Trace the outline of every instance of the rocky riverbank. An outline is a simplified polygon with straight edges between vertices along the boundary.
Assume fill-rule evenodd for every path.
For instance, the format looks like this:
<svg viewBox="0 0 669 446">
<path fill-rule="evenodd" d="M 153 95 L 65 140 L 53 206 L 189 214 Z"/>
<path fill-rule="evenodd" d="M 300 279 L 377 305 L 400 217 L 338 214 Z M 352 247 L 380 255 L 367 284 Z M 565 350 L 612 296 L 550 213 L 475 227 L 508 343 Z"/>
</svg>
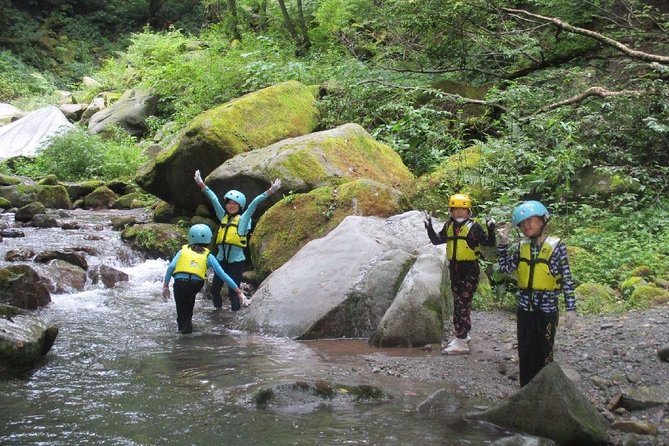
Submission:
<svg viewBox="0 0 669 446">
<path fill-rule="evenodd" d="M 621 315 L 579 316 L 572 328 L 560 327 L 556 338 L 555 359 L 584 395 L 612 424 L 610 439 L 612 444 L 669 445 L 669 415 L 666 400 L 669 396 L 669 363 L 661 360 L 657 352 L 669 343 L 669 304 L 648 310 L 629 312 Z M 456 385 L 466 398 L 487 400 L 493 405 L 519 390 L 514 314 L 506 312 L 474 312 L 470 346 L 472 354 L 459 356 L 443 356 L 436 344 L 426 356 L 398 356 L 375 353 L 364 355 L 370 372 L 393 375 L 416 382 L 444 381 L 445 386 Z M 648 402 L 625 403 L 635 399 L 640 389 L 645 393 L 648 388 L 652 389 L 650 399 L 664 401 L 658 406 Z"/>
</svg>

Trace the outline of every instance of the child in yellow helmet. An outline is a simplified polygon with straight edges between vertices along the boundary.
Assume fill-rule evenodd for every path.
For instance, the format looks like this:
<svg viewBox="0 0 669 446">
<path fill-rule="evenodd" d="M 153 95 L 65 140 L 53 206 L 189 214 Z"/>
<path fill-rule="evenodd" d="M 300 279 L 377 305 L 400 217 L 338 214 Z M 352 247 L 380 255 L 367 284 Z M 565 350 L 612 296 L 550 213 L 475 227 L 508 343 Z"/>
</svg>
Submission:
<svg viewBox="0 0 669 446">
<path fill-rule="evenodd" d="M 164 302 L 170 298 L 169 283 L 171 278 L 174 277 L 173 291 L 177 314 L 178 331 L 183 334 L 188 334 L 192 332 L 192 318 L 196 295 L 203 287 L 208 267 L 213 268 L 217 276 L 228 284 L 230 288 L 243 303 L 248 302 L 242 291 L 232 279 L 223 270 L 216 259 L 209 251 L 208 247 L 212 238 L 212 231 L 206 224 L 196 224 L 189 229 L 188 236 L 188 244 L 183 246 L 174 257 L 168 266 L 164 279 L 162 295 Z"/>
<path fill-rule="evenodd" d="M 501 272 L 508 273 L 516 271 L 518 280 L 517 319 L 517 338 L 519 362 L 519 378 L 521 387 L 526 385 L 544 366 L 553 361 L 553 348 L 557 325 L 559 320 L 558 303 L 559 294 L 564 293 L 566 312 L 565 322 L 567 326 L 572 324 L 576 309 L 575 305 L 574 286 L 569 265 L 566 246 L 559 238 L 547 236 L 544 230 L 550 216 L 548 211 L 542 203 L 533 200 L 524 202 L 516 207 L 512 215 L 512 226 L 516 226 L 527 239 L 521 241 L 517 250 L 512 253 L 508 252 L 508 235 L 511 225 L 499 228 L 498 260 Z"/>
<path fill-rule="evenodd" d="M 455 194 L 449 198 L 449 210 L 450 216 L 438 234 L 433 228 L 431 218 L 427 214 L 424 222 L 429 238 L 434 245 L 446 243 L 451 286 L 453 297 L 453 314 L 454 338 L 442 352 L 444 354 L 469 354 L 469 332 L 471 328 L 471 303 L 477 288 L 480 276 L 480 268 L 478 263 L 480 246 L 495 246 L 495 222 L 492 218 L 486 220 L 487 229 L 487 236 L 481 225 L 472 219 L 472 201 L 469 196 L 462 194 Z"/>
</svg>

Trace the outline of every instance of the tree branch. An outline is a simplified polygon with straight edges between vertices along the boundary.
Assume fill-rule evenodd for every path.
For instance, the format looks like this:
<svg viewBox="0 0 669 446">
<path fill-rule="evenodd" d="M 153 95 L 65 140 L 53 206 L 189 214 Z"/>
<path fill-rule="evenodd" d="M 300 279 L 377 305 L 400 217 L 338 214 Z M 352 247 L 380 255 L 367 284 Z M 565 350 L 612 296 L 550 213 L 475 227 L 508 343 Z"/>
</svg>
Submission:
<svg viewBox="0 0 669 446">
<path fill-rule="evenodd" d="M 377 80 L 364 80 L 357 83 L 356 85 L 375 83 L 389 88 L 428 93 L 446 97 L 455 101 L 470 104 L 485 106 L 497 109 L 517 119 L 514 113 L 505 107 L 499 104 L 482 100 L 469 98 L 455 94 L 444 92 L 440 90 L 428 88 L 405 86 Z"/>
<path fill-rule="evenodd" d="M 650 62 L 655 62 L 663 64 L 669 64 L 669 57 L 640 51 L 632 49 L 625 45 L 615 40 L 594 31 L 574 26 L 556 18 L 543 16 L 523 10 L 506 8 L 500 10 L 509 14 L 520 14 L 540 20 L 551 23 L 561 29 L 576 34 L 587 36 L 607 45 L 615 48 L 633 58 Z"/>
<path fill-rule="evenodd" d="M 603 87 L 590 87 L 584 92 L 570 98 L 554 103 L 545 106 L 540 108 L 527 117 L 521 119 L 526 119 L 532 116 L 565 106 L 582 102 L 587 98 L 595 96 L 604 98 L 608 97 L 629 96 L 638 96 L 649 93 L 648 91 L 640 90 L 630 90 L 610 91 Z"/>
</svg>

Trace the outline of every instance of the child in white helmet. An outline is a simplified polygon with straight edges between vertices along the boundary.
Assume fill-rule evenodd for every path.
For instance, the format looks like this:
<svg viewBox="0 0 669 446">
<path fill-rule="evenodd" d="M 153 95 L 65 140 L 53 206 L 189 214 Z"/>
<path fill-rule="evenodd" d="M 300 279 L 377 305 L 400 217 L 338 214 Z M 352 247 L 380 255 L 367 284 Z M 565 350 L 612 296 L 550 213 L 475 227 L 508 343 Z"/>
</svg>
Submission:
<svg viewBox="0 0 669 446">
<path fill-rule="evenodd" d="M 453 314 L 454 338 L 441 353 L 450 355 L 469 353 L 469 332 L 471 328 L 471 303 L 477 288 L 480 276 L 480 268 L 478 262 L 480 256 L 479 246 L 495 246 L 495 223 L 493 219 L 487 219 L 486 223 L 488 227 L 487 236 L 481 225 L 472 219 L 472 201 L 469 196 L 462 194 L 454 194 L 449 199 L 449 210 L 450 216 L 439 233 L 434 232 L 430 216 L 426 214 L 424 223 L 431 241 L 434 245 L 447 244 L 447 256 L 453 300 Z"/>
<path fill-rule="evenodd" d="M 221 205 L 216 195 L 202 180 L 199 170 L 195 170 L 194 180 L 205 194 L 214 208 L 215 213 L 220 225 L 216 238 L 217 252 L 216 257 L 223 269 L 236 282 L 240 284 L 244 270 L 246 257 L 243 250 L 247 245 L 247 236 L 251 228 L 251 219 L 258 205 L 281 187 L 281 180 L 277 178 L 271 184 L 269 189 L 258 196 L 247 206 L 244 194 L 236 190 L 229 190 L 224 197 L 224 206 Z M 214 276 L 211 289 L 213 303 L 215 308 L 222 308 L 221 290 L 223 283 L 218 277 Z M 228 295 L 232 311 L 238 311 L 242 305 L 236 294 L 231 289 Z"/>
<path fill-rule="evenodd" d="M 170 297 L 169 285 L 170 279 L 174 277 L 173 291 L 176 306 L 178 331 L 183 334 L 188 334 L 192 332 L 192 318 L 196 295 L 203 287 L 207 269 L 213 268 L 217 277 L 226 282 L 241 302 L 246 300 L 242 291 L 234 281 L 223 270 L 216 259 L 209 251 L 208 246 L 211 242 L 213 232 L 206 224 L 196 224 L 189 229 L 188 236 L 188 244 L 183 246 L 174 257 L 168 266 L 164 280 L 162 294 L 163 300 L 167 301 Z"/>
<path fill-rule="evenodd" d="M 500 271 L 506 273 L 517 272 L 518 286 L 517 313 L 517 330 L 520 377 L 520 386 L 524 386 L 546 365 L 553 361 L 553 346 L 559 318 L 558 307 L 559 293 L 564 293 L 566 312 L 565 322 L 568 327 L 572 324 L 576 309 L 573 282 L 568 259 L 566 246 L 559 238 L 547 236 L 544 230 L 550 216 L 544 205 L 537 201 L 527 201 L 517 206 L 512 215 L 512 225 L 517 227 L 527 239 L 521 241 L 517 250 L 509 255 L 508 248 L 510 225 L 499 229 L 499 243 L 498 247 Z"/>
</svg>

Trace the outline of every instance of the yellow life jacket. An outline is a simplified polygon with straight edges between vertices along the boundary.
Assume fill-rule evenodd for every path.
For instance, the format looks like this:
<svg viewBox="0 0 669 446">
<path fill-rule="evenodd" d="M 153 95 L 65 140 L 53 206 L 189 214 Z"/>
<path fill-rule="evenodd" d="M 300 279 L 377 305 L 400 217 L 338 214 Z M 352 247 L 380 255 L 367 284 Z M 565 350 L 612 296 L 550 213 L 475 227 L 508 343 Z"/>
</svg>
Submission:
<svg viewBox="0 0 669 446">
<path fill-rule="evenodd" d="M 244 248 L 248 243 L 246 235 L 242 236 L 238 234 L 238 228 L 240 216 L 236 215 L 230 219 L 227 213 L 222 219 L 217 235 L 216 244 L 226 243 Z"/>
<path fill-rule="evenodd" d="M 525 290 L 548 291 L 553 291 L 559 289 L 562 277 L 551 275 L 549 267 L 549 260 L 555 249 L 560 241 L 558 237 L 547 237 L 541 246 L 540 251 L 536 258 L 531 259 L 531 243 L 528 239 L 521 242 L 519 250 L 519 261 L 517 273 L 518 283 L 518 287 Z"/>
<path fill-rule="evenodd" d="M 457 237 L 455 234 L 453 221 L 449 224 L 446 231 L 447 251 L 447 260 L 466 261 L 473 261 L 478 259 L 480 255 L 478 246 L 474 249 L 470 248 L 466 240 L 470 230 L 475 222 L 472 220 L 468 220 L 461 225 Z"/>
<path fill-rule="evenodd" d="M 209 254 L 209 250 L 205 248 L 203 252 L 199 253 L 190 248 L 187 244 L 182 247 L 181 253 L 174 269 L 174 274 L 179 273 L 187 273 L 196 275 L 204 280 L 206 276 L 207 264 L 207 257 Z"/>
</svg>

